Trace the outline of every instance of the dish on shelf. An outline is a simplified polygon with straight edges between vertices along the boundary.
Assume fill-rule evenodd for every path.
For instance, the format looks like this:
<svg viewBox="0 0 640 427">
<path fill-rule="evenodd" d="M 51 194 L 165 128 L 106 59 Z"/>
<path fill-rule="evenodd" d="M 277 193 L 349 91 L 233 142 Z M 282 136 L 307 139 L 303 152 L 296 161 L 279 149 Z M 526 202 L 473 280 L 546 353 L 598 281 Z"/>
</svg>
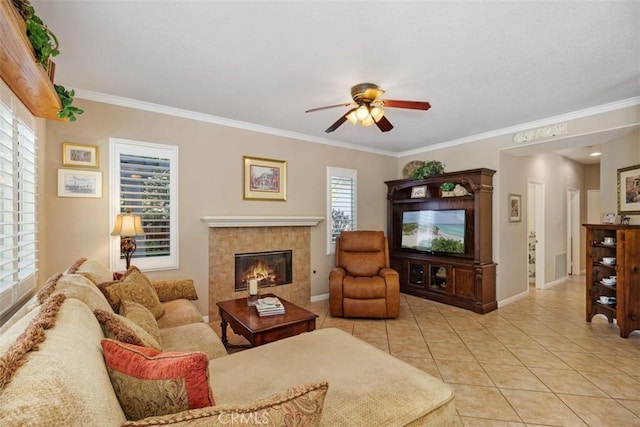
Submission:
<svg viewBox="0 0 640 427">
<path fill-rule="evenodd" d="M 603 257 L 601 261 L 602 264 L 606 265 L 611 266 L 615 265 L 616 261 L 616 258 L 614 257 Z"/>
<path fill-rule="evenodd" d="M 616 284 L 616 282 L 610 282 L 608 283 L 603 280 L 601 281 L 600 282 L 600 283 L 606 286 L 611 287 L 615 286 Z"/>
<path fill-rule="evenodd" d="M 615 241 L 613 242 L 609 242 L 604 241 L 600 242 L 602 245 L 611 246 L 615 246 Z"/>
<path fill-rule="evenodd" d="M 615 285 L 616 283 L 616 279 L 614 278 L 610 278 L 611 277 L 607 278 L 602 278 L 601 282 L 606 285 L 609 286 Z"/>
<path fill-rule="evenodd" d="M 616 297 L 601 296 L 597 299 L 599 303 L 607 305 L 611 305 L 616 304 Z"/>
</svg>

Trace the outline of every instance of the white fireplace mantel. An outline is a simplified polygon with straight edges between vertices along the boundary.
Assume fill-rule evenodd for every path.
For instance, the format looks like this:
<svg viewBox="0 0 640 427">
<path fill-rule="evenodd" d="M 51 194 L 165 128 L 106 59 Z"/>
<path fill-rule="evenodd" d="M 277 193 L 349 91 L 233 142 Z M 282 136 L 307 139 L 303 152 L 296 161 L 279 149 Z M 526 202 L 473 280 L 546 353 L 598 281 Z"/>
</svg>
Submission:
<svg viewBox="0 0 640 427">
<path fill-rule="evenodd" d="M 208 227 L 216 228 L 229 227 L 267 227 L 290 226 L 317 226 L 320 221 L 324 220 L 324 217 L 300 216 L 206 216 L 201 218 L 201 221 L 205 223 Z"/>
</svg>

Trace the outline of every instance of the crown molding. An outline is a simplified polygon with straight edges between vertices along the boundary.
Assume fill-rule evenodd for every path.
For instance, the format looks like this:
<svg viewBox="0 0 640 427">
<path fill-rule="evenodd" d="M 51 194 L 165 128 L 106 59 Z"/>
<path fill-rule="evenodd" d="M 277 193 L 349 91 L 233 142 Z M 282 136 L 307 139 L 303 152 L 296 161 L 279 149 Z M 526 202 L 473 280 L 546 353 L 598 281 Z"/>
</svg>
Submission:
<svg viewBox="0 0 640 427">
<path fill-rule="evenodd" d="M 326 139 L 305 134 L 226 118 L 168 106 L 97 92 L 81 89 L 75 89 L 76 98 L 150 112 L 209 123 L 229 127 L 260 133 L 272 135 L 342 148 L 394 157 L 396 156 L 396 152 L 372 148 L 346 142 Z"/>
<path fill-rule="evenodd" d="M 495 130 L 427 146 L 420 148 L 397 153 L 396 157 L 401 157 L 410 156 L 439 149 L 447 148 L 455 146 L 497 137 L 520 132 L 536 128 L 582 118 L 635 106 L 640 105 L 640 97 L 634 97 L 626 99 L 560 115 L 516 125 L 509 127 Z"/>
</svg>

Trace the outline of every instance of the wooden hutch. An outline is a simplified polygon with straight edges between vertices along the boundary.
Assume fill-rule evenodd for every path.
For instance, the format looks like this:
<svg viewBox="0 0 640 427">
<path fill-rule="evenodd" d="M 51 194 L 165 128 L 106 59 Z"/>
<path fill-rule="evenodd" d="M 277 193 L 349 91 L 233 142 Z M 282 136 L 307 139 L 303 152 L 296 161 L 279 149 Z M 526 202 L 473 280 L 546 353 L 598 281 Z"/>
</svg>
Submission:
<svg viewBox="0 0 640 427">
<path fill-rule="evenodd" d="M 590 322 L 595 315 L 602 314 L 611 322 L 615 319 L 620 330 L 620 336 L 626 339 L 633 330 L 640 330 L 640 226 L 597 224 L 583 224 L 586 230 L 586 321 Z M 615 284 L 605 284 L 602 279 L 616 276 Z M 600 296 L 616 298 L 606 302 L 600 302 Z M 613 262 L 605 263 L 603 258 L 616 258 Z M 610 242 L 606 243 L 605 238 L 609 238 Z"/>
</svg>

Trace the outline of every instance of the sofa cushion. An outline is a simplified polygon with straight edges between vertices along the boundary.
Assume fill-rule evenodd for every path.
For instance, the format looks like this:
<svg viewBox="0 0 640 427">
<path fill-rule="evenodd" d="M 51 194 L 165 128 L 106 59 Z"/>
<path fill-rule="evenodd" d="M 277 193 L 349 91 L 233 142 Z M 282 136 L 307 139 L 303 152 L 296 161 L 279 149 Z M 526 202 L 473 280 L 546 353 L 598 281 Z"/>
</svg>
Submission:
<svg viewBox="0 0 640 427">
<path fill-rule="evenodd" d="M 435 425 L 455 425 L 457 417 L 452 388 L 438 379 L 338 329 L 328 328 L 302 334 L 216 359 L 210 360 L 211 380 L 218 405 L 239 405 L 279 391 L 296 384 L 303 384 L 327 381 L 332 387 L 326 397 L 321 424 L 328 426 Z M 276 373 L 264 379 L 264 373 Z M 286 373 L 277 374 L 286 368 Z"/>
<path fill-rule="evenodd" d="M 99 309 L 112 312 L 111 307 L 105 297 L 95 285 L 94 283 L 85 276 L 80 274 L 62 274 L 58 273 L 50 277 L 37 294 L 38 300 L 41 303 L 54 293 L 61 293 L 69 297 L 78 299 L 85 303 L 91 310 Z"/>
<path fill-rule="evenodd" d="M 105 282 L 113 280 L 113 273 L 104 265 L 96 261 L 85 258 L 81 258 L 76 261 L 66 270 L 65 274 L 80 274 L 86 277 L 96 285 Z"/>
<path fill-rule="evenodd" d="M 126 344 L 111 340 L 102 340 L 105 361 L 114 389 L 123 410 L 129 420 L 139 420 L 147 417 L 163 415 L 215 405 L 213 394 L 209 385 L 208 359 L 204 353 L 193 353 L 173 352 L 161 353 L 152 349 Z"/>
<path fill-rule="evenodd" d="M 227 355 L 227 352 L 219 337 L 208 324 L 201 322 L 178 326 L 170 328 L 161 329 L 160 334 L 164 351 L 193 351 L 204 352 L 210 360 Z"/>
<path fill-rule="evenodd" d="M 100 343 L 103 333 L 91 310 L 82 302 L 73 298 L 65 298 L 56 314 L 54 327 L 46 330 L 39 316 L 52 309 L 48 303 L 64 296 L 55 295 L 0 336 L 0 357 L 4 358 L 7 352 L 6 339 L 14 340 L 30 327 L 39 329 L 45 339 L 28 352 L 23 364 L 16 369 L 11 380 L 4 386 L 0 396 L 0 424 L 8 426 L 88 426 L 92 425 L 117 426 L 126 420 L 115 395 L 105 366 Z M 24 324 L 29 319 L 31 326 Z"/>
<path fill-rule="evenodd" d="M 132 266 L 122 277 L 119 281 L 106 282 L 99 284 L 99 288 L 104 294 L 115 312 L 119 312 L 120 301 L 124 299 L 133 301 L 143 305 L 150 310 L 156 319 L 160 318 L 164 314 L 164 309 L 155 290 L 146 276 L 137 267 Z"/>
<path fill-rule="evenodd" d="M 157 426 L 161 425 L 184 426 L 197 426 L 206 427 L 210 426 L 249 425 L 272 426 L 301 426 L 310 427 L 319 425 L 324 402 L 329 383 L 323 382 L 318 384 L 303 385 L 291 388 L 282 393 L 270 397 L 251 404 L 241 405 L 221 405 L 188 411 L 173 415 L 161 417 L 153 417 L 138 421 L 124 423 L 123 426 Z"/>
<path fill-rule="evenodd" d="M 204 321 L 202 315 L 193 303 L 186 299 L 179 299 L 161 303 L 164 310 L 163 316 L 157 320 L 159 328 L 162 329 L 193 323 L 201 323 Z"/>
<path fill-rule="evenodd" d="M 155 339 L 160 346 L 162 346 L 162 342 L 157 322 L 152 313 L 144 306 L 135 302 L 127 300 L 122 300 L 120 307 L 120 315 L 130 320 L 143 329 Z"/>
<path fill-rule="evenodd" d="M 142 328 L 130 320 L 122 316 L 102 310 L 94 310 L 94 315 L 102 327 L 105 337 L 126 343 L 140 346 L 149 347 L 161 351 L 163 347 L 153 337 Z"/>
</svg>

